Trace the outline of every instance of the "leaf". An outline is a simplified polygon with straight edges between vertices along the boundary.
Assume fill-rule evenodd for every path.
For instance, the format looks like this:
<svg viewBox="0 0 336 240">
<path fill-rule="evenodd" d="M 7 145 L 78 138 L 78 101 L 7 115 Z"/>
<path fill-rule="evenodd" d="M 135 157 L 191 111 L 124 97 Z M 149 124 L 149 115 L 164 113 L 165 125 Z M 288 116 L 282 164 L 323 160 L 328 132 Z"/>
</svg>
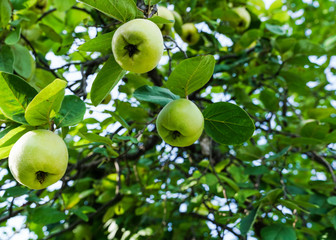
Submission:
<svg viewBox="0 0 336 240">
<path fill-rule="evenodd" d="M 40 23 L 39 26 L 41 30 L 45 33 L 48 38 L 55 42 L 62 43 L 63 40 L 61 36 L 51 27 L 47 25 Z"/>
<path fill-rule="evenodd" d="M 0 109 L 7 118 L 19 123 L 27 124 L 24 115 L 26 108 L 28 104 L 34 97 L 38 92 L 25 81 L 19 77 L 15 75 L 7 73 L 0 72 L 0 96 L 1 94 L 0 103 Z"/>
<path fill-rule="evenodd" d="M 168 19 L 158 16 L 154 16 L 148 19 L 149 20 L 150 20 L 156 24 L 169 24 L 175 21 L 169 20 Z"/>
<path fill-rule="evenodd" d="M 205 122 L 205 130 L 207 134 L 211 137 L 217 142 L 223 144 L 239 144 L 244 142 L 248 140 L 252 135 L 254 131 L 254 124 L 252 120 L 244 110 L 234 104 L 222 102 L 218 102 L 210 105 L 203 111 Z"/>
<path fill-rule="evenodd" d="M 240 228 L 241 234 L 245 236 L 246 235 L 253 224 L 255 220 L 258 213 L 259 207 L 252 209 L 247 216 L 242 219 L 240 224 Z"/>
<path fill-rule="evenodd" d="M 33 222 L 37 224 L 43 224 L 43 226 L 50 225 L 48 224 L 56 223 L 62 220 L 66 219 L 66 217 L 65 213 L 59 211 L 51 207 L 45 206 L 40 207 L 34 208 L 30 210 L 30 213 L 28 218 L 30 222 Z"/>
<path fill-rule="evenodd" d="M 24 78 L 28 78 L 32 76 L 33 72 L 33 66 L 31 65 L 35 64 L 35 61 L 29 52 L 28 49 L 19 44 L 11 45 L 14 57 L 14 69 L 18 74 Z"/>
<path fill-rule="evenodd" d="M 271 111 L 272 112 L 276 112 L 279 108 L 279 99 L 276 97 L 275 92 L 268 89 L 263 89 L 265 90 L 262 90 L 259 97 L 261 101 L 267 110 Z"/>
<path fill-rule="evenodd" d="M 125 74 L 126 70 L 122 69 L 115 60 L 113 56 L 111 56 L 104 65 L 96 77 L 92 85 L 91 93 L 91 97 L 92 103 L 96 106 L 101 103 L 117 84 L 120 80 Z"/>
<path fill-rule="evenodd" d="M 56 115 L 55 120 L 57 127 L 63 127 L 75 125 L 81 122 L 82 121 L 86 111 L 86 106 L 84 102 L 78 97 L 74 95 L 69 95 L 64 97 L 61 107 L 59 111 Z"/>
<path fill-rule="evenodd" d="M 167 83 L 167 87 L 174 93 L 182 97 L 186 97 L 191 93 L 201 88 L 209 81 L 212 76 L 214 69 L 216 61 L 212 55 L 208 55 L 204 56 L 200 56 L 187 59 L 180 62 L 176 67 L 169 77 Z"/>
<path fill-rule="evenodd" d="M 7 36 L 5 40 L 5 43 L 8 45 L 13 45 L 17 43 L 20 39 L 21 30 L 21 26 L 19 25 L 18 25 L 15 30 L 16 31 L 11 31 Z"/>
<path fill-rule="evenodd" d="M 0 27 L 4 28 L 8 23 L 11 17 L 12 11 L 11 6 L 9 2 L 9 0 L 1 0 L 0 3 Z"/>
<path fill-rule="evenodd" d="M 10 130 L 0 139 L 0 159 L 3 159 L 8 157 L 11 149 L 17 140 L 26 133 L 32 130 L 33 130 L 33 128 L 28 126 L 25 126 L 23 125 Z"/>
<path fill-rule="evenodd" d="M 113 32 L 106 33 L 102 35 L 96 37 L 79 46 L 78 50 L 82 51 L 93 52 L 109 52 L 113 51 L 111 49 L 112 36 L 113 37 L 115 31 L 111 31 Z"/>
<path fill-rule="evenodd" d="M 29 104 L 27 108 L 25 113 L 25 117 L 28 123 L 33 126 L 37 126 L 46 124 L 50 123 L 50 118 L 54 117 L 55 115 L 60 109 L 63 98 L 64 98 L 65 88 L 67 86 L 67 82 L 59 79 L 56 79 L 46 87 L 39 92 Z"/>
<path fill-rule="evenodd" d="M 267 240 L 280 240 L 284 239 L 289 240 L 297 240 L 295 230 L 291 227 L 287 225 L 278 223 L 279 224 L 273 224 L 269 226 L 265 227 L 261 230 L 261 235 L 262 239 Z"/>
<path fill-rule="evenodd" d="M 227 183 L 235 192 L 239 192 L 240 190 L 239 186 L 231 179 L 227 177 L 222 174 L 218 174 L 219 178 L 223 181 Z"/>
<path fill-rule="evenodd" d="M 28 188 L 21 186 L 15 186 L 10 188 L 9 188 L 5 190 L 4 197 L 8 198 L 11 197 L 19 197 L 24 195 L 28 193 L 29 193 L 30 190 Z"/>
<path fill-rule="evenodd" d="M 102 1 L 90 0 L 80 0 L 80 1 L 89 5 L 106 14 L 111 17 L 116 19 L 122 22 L 126 22 L 135 18 L 137 14 L 137 7 L 134 1 L 132 0 L 122 0 L 124 1 L 116 0 L 106 0 Z"/>
<path fill-rule="evenodd" d="M 265 28 L 266 26 L 266 29 L 273 33 L 277 35 L 285 35 L 286 33 L 286 31 L 284 27 L 283 26 L 268 24 L 270 23 L 266 23 Z"/>
<path fill-rule="evenodd" d="M 0 48 L 0 71 L 8 72 L 9 73 L 13 73 L 14 56 L 12 51 L 10 47 L 5 45 L 2 45 Z"/>
<path fill-rule="evenodd" d="M 325 54 L 326 53 L 325 49 L 321 46 L 310 41 L 305 39 L 301 40 L 299 40 L 296 44 L 294 48 L 294 52 L 297 54 L 310 55 L 315 55 L 320 56 Z"/>
<path fill-rule="evenodd" d="M 60 0 L 54 0 L 54 4 L 58 11 L 63 12 L 69 10 L 72 6 L 76 4 L 76 0 L 66 0 L 68 1 Z"/>
<path fill-rule="evenodd" d="M 331 196 L 333 197 L 329 197 L 327 200 L 327 202 L 331 205 L 332 205 L 336 206 L 336 196 Z"/>
<path fill-rule="evenodd" d="M 262 165 L 261 166 L 247 167 L 245 168 L 244 173 L 248 175 L 261 175 L 266 173 L 269 172 L 268 168 L 266 166 Z"/>
<path fill-rule="evenodd" d="M 132 94 L 137 100 L 141 101 L 145 101 L 157 104 L 164 106 L 170 102 L 174 100 L 179 99 L 180 97 L 174 94 L 168 89 L 155 86 L 150 86 L 146 85 L 134 90 L 136 91 Z"/>
</svg>

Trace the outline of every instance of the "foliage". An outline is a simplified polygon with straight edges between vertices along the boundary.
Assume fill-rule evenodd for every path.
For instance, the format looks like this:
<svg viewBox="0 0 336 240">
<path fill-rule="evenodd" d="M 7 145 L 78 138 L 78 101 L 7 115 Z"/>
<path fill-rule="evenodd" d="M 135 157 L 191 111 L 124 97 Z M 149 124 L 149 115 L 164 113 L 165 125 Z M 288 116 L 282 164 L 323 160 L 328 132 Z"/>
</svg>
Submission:
<svg viewBox="0 0 336 240">
<path fill-rule="evenodd" d="M 7 223 L 22 216 L 25 222 L 21 229 L 14 228 L 10 235 L 27 228 L 32 239 L 216 239 L 231 236 L 235 239 L 336 239 L 336 201 L 335 150 L 336 132 L 334 90 L 336 42 L 336 9 L 334 0 L 310 1 L 276 0 L 267 8 L 262 0 L 240 1 L 195 0 L 189 1 L 83 0 L 79 2 L 56 0 L 0 0 L 0 144 L 1 172 L 0 238 L 9 238 Z M 158 2 L 181 14 L 184 23 L 195 23 L 201 36 L 197 44 L 190 46 L 182 42 L 176 31 L 165 37 L 165 55 L 156 69 L 142 75 L 124 71 L 115 61 L 111 51 L 111 41 L 114 31 L 123 23 L 136 18 L 148 18 L 157 23 L 165 23 L 165 19 L 155 16 Z M 32 191 L 15 182 L 8 169 L 7 157 L 12 146 L 23 134 L 35 128 L 53 129 L 64 138 L 68 146 L 70 158 L 67 172 L 60 182 L 44 190 Z M 205 130 L 198 142 L 186 148 L 172 148 L 159 138 L 154 124 L 157 115 L 164 105 L 175 99 L 186 97 L 193 101 L 201 110 L 205 118 Z M 251 24 L 243 31 L 236 29 L 240 16 L 231 9 L 241 6 L 246 7 L 251 16 Z M 112 100 L 107 106 L 100 103 L 112 92 Z"/>
</svg>

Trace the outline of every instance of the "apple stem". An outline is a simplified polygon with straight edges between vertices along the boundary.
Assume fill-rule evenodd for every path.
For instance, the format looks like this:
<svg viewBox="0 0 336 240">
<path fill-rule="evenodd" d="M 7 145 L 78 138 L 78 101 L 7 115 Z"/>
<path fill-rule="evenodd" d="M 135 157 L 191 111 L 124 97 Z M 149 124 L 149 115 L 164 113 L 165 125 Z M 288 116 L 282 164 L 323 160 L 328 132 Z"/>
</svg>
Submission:
<svg viewBox="0 0 336 240">
<path fill-rule="evenodd" d="M 48 174 L 48 173 L 42 171 L 38 171 L 37 173 L 36 171 L 36 177 L 37 179 L 40 183 L 41 184 L 44 182 Z"/>
</svg>

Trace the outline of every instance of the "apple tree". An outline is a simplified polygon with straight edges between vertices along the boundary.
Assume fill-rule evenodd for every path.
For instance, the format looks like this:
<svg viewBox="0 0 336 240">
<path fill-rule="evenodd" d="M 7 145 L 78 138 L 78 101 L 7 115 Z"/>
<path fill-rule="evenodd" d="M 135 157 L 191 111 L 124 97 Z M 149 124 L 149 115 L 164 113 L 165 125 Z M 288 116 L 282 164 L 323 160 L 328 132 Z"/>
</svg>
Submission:
<svg viewBox="0 0 336 240">
<path fill-rule="evenodd" d="M 336 239 L 336 104 L 335 100 L 336 60 L 336 4 L 334 0 L 309 1 L 289 0 L 242 0 L 238 1 L 198 0 L 185 1 L 173 0 L 0 0 L 0 227 L 0 239 L 177 239 L 287 239 Z M 42 140 L 26 140 L 36 132 L 52 136 Z M 56 171 L 67 162 L 66 169 L 56 176 Z"/>
</svg>

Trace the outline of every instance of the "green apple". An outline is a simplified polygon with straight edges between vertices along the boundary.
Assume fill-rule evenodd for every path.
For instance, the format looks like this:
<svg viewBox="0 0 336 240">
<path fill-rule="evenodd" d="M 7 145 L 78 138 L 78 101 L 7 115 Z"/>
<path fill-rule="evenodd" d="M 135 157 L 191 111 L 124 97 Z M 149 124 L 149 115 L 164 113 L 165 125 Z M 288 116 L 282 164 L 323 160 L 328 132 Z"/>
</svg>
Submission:
<svg viewBox="0 0 336 240">
<path fill-rule="evenodd" d="M 183 147 L 191 145 L 200 137 L 203 131 L 204 125 L 204 120 L 203 116 L 201 112 L 195 104 L 191 101 L 187 99 L 179 99 L 170 102 L 161 110 L 157 118 L 156 123 L 158 133 L 164 141 L 172 146 Z"/>
<path fill-rule="evenodd" d="M 102 104 L 107 104 L 111 101 L 112 97 L 110 93 L 109 96 L 108 94 L 106 98 L 105 96 L 105 98 L 102 102 Z"/>
<path fill-rule="evenodd" d="M 74 236 L 74 240 L 90 240 L 92 239 L 92 235 L 91 226 L 87 224 L 80 224 L 75 227 L 77 228 L 74 228 L 72 232 L 73 232 Z"/>
<path fill-rule="evenodd" d="M 193 23 L 187 23 L 182 25 L 182 37 L 181 35 L 182 40 L 190 45 L 194 45 L 198 42 L 200 38 L 200 34 L 199 34 L 197 29 Z"/>
<path fill-rule="evenodd" d="M 174 26 L 175 31 L 180 35 L 182 35 L 182 29 L 183 21 L 181 16 L 178 12 L 174 11 L 172 11 L 172 12 L 174 16 L 175 21 Z"/>
<path fill-rule="evenodd" d="M 39 129 L 37 130 L 33 130 L 24 134 L 13 146 L 10 152 L 8 160 L 9 168 L 15 179 L 20 183 L 32 189 L 41 189 L 45 188 L 61 179 L 65 173 L 68 163 L 68 153 L 66 145 L 61 137 L 54 133 L 48 130 Z"/>
<path fill-rule="evenodd" d="M 235 26 L 238 32 L 241 32 L 245 30 L 249 27 L 251 21 L 251 17 L 249 13 L 246 9 L 245 7 L 239 7 L 231 9 L 238 15 L 240 19 L 236 24 L 236 26 Z"/>
<path fill-rule="evenodd" d="M 163 38 L 160 30 L 156 24 L 149 20 L 143 19 L 134 19 L 124 24 L 117 29 L 112 39 L 112 51 L 117 62 L 123 69 L 137 73 L 144 73 L 150 71 L 156 67 L 163 54 Z"/>
<path fill-rule="evenodd" d="M 157 12 L 158 16 L 163 18 L 167 20 L 174 21 L 175 21 L 173 13 L 165 7 L 161 6 L 158 6 L 158 8 Z M 163 35 L 169 35 L 169 34 L 171 30 L 174 25 L 174 22 L 172 22 L 168 24 L 157 24 L 161 31 Z"/>
</svg>

